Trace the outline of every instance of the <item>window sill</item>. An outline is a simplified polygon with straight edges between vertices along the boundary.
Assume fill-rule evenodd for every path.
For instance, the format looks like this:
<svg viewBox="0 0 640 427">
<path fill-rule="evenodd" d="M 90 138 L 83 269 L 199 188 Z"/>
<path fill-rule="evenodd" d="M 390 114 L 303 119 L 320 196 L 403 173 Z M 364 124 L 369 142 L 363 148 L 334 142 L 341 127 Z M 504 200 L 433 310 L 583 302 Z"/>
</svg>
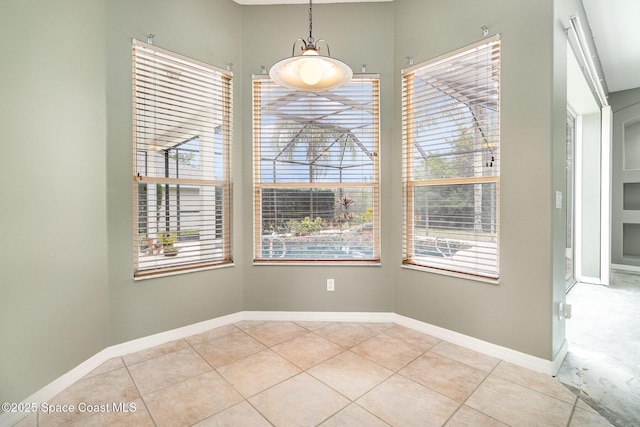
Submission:
<svg viewBox="0 0 640 427">
<path fill-rule="evenodd" d="M 466 279 L 474 281 L 487 283 L 496 285 L 500 284 L 499 278 L 493 278 L 452 271 L 444 270 L 423 266 L 412 264 L 402 264 L 402 268 L 406 269 L 419 271 L 424 272 L 433 273 L 446 276 L 459 278 Z"/>
<path fill-rule="evenodd" d="M 236 265 L 232 262 L 228 263 L 225 263 L 203 267 L 169 272 L 163 272 L 155 274 L 150 274 L 142 276 L 137 277 L 133 276 L 134 282 L 152 279 L 173 276 L 186 274 L 196 272 L 225 268 L 229 267 L 233 267 Z"/>
<path fill-rule="evenodd" d="M 254 260 L 253 265 L 256 266 L 274 266 L 272 265 L 281 266 L 324 266 L 339 267 L 344 266 L 355 267 L 378 267 L 382 265 L 380 261 L 309 261 L 268 261 Z"/>
</svg>

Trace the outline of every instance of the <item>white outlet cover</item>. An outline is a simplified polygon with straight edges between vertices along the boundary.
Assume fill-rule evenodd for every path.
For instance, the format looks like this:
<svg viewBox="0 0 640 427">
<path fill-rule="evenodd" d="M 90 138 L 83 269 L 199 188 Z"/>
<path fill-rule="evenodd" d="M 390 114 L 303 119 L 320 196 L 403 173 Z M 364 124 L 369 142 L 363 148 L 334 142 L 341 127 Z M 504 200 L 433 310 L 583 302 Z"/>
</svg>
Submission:
<svg viewBox="0 0 640 427">
<path fill-rule="evenodd" d="M 335 291 L 335 280 L 333 279 L 327 279 L 327 291 Z"/>
</svg>

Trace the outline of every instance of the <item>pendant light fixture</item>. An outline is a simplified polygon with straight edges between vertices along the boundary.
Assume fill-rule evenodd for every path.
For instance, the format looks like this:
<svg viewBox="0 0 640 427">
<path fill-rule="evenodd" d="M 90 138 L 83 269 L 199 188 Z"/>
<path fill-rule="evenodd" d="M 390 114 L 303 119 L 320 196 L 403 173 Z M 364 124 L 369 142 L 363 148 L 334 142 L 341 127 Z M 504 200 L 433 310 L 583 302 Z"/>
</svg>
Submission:
<svg viewBox="0 0 640 427">
<path fill-rule="evenodd" d="M 309 0 L 309 36 L 306 40 L 299 38 L 294 42 L 291 57 L 280 60 L 271 67 L 269 74 L 272 80 L 282 86 L 295 91 L 312 92 L 321 92 L 339 88 L 348 82 L 354 76 L 351 68 L 343 62 L 330 56 L 329 46 L 323 39 L 315 41 L 312 35 L 312 0 Z M 327 51 L 326 56 L 320 54 L 320 50 L 317 46 L 321 41 L 326 45 Z M 301 55 L 295 55 L 295 48 L 298 41 L 302 42 Z"/>
</svg>

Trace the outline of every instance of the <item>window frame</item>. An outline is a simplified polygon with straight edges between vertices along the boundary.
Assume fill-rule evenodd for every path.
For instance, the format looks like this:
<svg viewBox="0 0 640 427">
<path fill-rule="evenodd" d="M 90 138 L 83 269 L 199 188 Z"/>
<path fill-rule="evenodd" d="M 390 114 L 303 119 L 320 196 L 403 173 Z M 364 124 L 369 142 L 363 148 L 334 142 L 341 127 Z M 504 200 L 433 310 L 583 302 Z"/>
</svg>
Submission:
<svg viewBox="0 0 640 427">
<path fill-rule="evenodd" d="M 233 73 L 155 46 L 132 39 L 133 187 L 133 275 L 135 280 L 233 265 L 231 240 L 232 218 L 231 169 Z"/>
<path fill-rule="evenodd" d="M 402 108 L 403 185 L 404 210 L 402 267 L 488 282 L 498 283 L 500 275 L 500 74 L 501 61 L 500 35 L 498 34 L 416 65 L 402 71 Z M 488 60 L 482 65 L 492 73 L 496 90 L 495 100 L 489 94 L 478 90 L 493 86 L 475 86 L 475 91 L 470 94 L 466 106 L 478 129 L 496 127 L 489 132 L 498 139 L 487 142 L 484 132 L 482 137 L 491 152 L 489 161 L 495 172 L 489 175 L 477 172 L 478 166 L 473 159 L 473 176 L 457 176 L 443 172 L 443 176 L 420 179 L 416 178 L 415 149 L 428 160 L 427 149 L 442 150 L 437 156 L 457 156 L 456 150 L 446 151 L 442 146 L 455 144 L 447 139 L 455 131 L 445 131 L 445 124 L 434 124 L 432 128 L 440 130 L 441 135 L 417 137 L 420 131 L 417 115 L 444 113 L 445 119 L 447 108 L 453 109 L 458 107 L 442 107 L 437 97 L 444 97 L 441 93 L 436 95 L 431 94 L 416 98 L 413 77 L 422 72 L 430 74 L 431 82 L 423 82 L 425 86 L 432 88 L 434 93 L 447 92 L 437 87 L 445 84 L 452 99 L 459 98 L 451 103 L 464 105 L 462 91 L 457 92 L 456 83 L 463 87 L 462 83 L 468 84 L 470 80 L 468 76 L 479 72 L 474 69 L 460 67 L 466 54 L 471 56 L 482 49 L 486 49 Z M 488 193 L 493 192 L 495 198 L 490 206 L 495 210 L 490 212 L 491 222 L 489 226 L 495 235 L 495 255 L 492 244 L 484 244 L 479 240 L 467 240 L 442 237 L 429 233 L 438 228 L 431 225 L 429 210 L 429 190 L 460 188 L 466 185 L 473 185 L 474 199 L 478 187 L 482 195 L 489 187 Z M 431 245 L 434 251 L 416 248 L 418 242 L 416 228 L 418 222 L 417 211 L 416 190 L 425 188 L 426 212 L 424 246 Z M 487 104 L 495 102 L 496 123 L 480 123 L 472 110 L 474 101 L 470 101 L 472 95 L 478 95 Z M 441 225 L 440 235 L 446 235 L 459 230 Z M 449 118 L 448 126 L 462 126 L 459 119 Z M 475 251 L 475 255 L 466 252 L 468 242 L 476 243 L 468 250 Z M 435 70 L 438 66 L 445 70 L 440 77 Z M 473 155 L 482 149 L 473 148 Z M 478 216 L 474 202 L 474 216 Z M 480 210 L 485 207 L 481 200 Z M 475 141 L 478 136 L 467 139 Z"/>
<path fill-rule="evenodd" d="M 368 125 L 373 130 L 368 134 L 372 140 L 369 156 L 373 172 L 370 182 L 336 182 L 330 181 L 314 182 L 311 178 L 305 182 L 268 182 L 262 178 L 261 152 L 263 143 L 261 133 L 263 118 L 260 106 L 262 101 L 263 94 L 261 85 L 275 89 L 286 95 L 315 96 L 322 97 L 324 93 L 298 93 L 279 86 L 266 75 L 253 75 L 253 192 L 253 230 L 253 261 L 254 265 L 377 265 L 381 263 L 380 255 L 380 90 L 380 78 L 378 74 L 356 74 L 347 85 L 356 85 L 360 81 L 371 86 L 371 119 Z M 349 189 L 370 189 L 371 212 L 367 211 L 371 216 L 371 256 L 363 258 L 336 258 L 320 255 L 306 257 L 283 257 L 264 256 L 263 239 L 268 235 L 263 232 L 263 210 L 262 201 L 265 196 L 265 190 L 280 191 L 324 191 L 336 189 L 340 193 Z M 285 248 L 282 252 L 287 252 L 287 244 L 284 239 L 289 239 L 291 233 L 280 234 L 277 228 L 275 242 Z M 301 116 L 312 111 L 313 107 L 308 110 L 297 110 L 295 114 Z M 336 199 L 333 203 L 336 207 L 339 198 L 334 192 Z M 324 220 L 324 228 L 328 221 Z M 329 92 L 341 91 L 337 89 Z M 324 229 L 320 233 L 329 231 Z M 311 231 L 311 235 L 317 234 Z"/>
</svg>

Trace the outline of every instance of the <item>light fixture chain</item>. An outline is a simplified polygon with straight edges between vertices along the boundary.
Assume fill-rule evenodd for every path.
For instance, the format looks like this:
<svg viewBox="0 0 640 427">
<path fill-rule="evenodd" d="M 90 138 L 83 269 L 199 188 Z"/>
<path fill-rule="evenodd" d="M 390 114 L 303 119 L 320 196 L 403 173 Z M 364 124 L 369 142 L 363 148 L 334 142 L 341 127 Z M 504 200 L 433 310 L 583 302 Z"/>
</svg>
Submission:
<svg viewBox="0 0 640 427">
<path fill-rule="evenodd" d="M 314 43 L 314 40 L 312 36 L 312 0 L 310 0 L 309 3 L 309 32 L 308 45 L 309 43 L 312 47 Z"/>
</svg>

